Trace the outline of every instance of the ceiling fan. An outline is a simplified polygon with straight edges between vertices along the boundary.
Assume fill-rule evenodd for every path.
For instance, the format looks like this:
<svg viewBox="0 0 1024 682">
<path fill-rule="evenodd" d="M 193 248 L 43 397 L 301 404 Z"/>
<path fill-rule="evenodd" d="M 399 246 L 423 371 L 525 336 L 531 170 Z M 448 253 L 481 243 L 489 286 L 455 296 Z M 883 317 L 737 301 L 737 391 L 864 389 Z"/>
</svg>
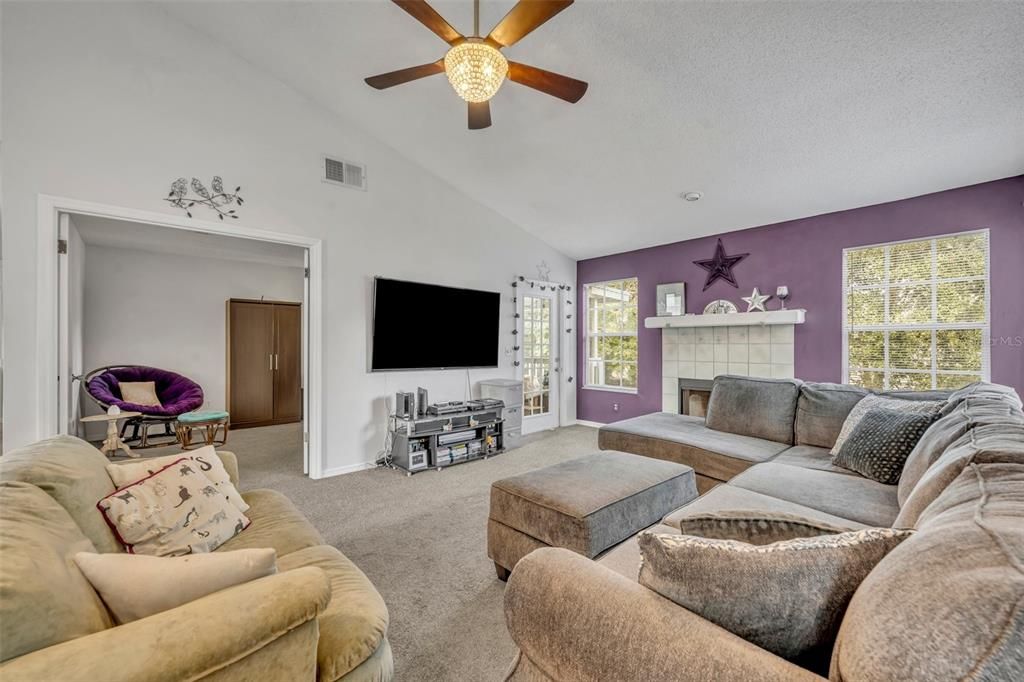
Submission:
<svg viewBox="0 0 1024 682">
<path fill-rule="evenodd" d="M 499 89 L 505 78 L 572 103 L 579 101 L 587 90 L 588 83 L 542 69 L 507 60 L 499 50 L 514 44 L 572 4 L 573 0 L 520 0 L 485 38 L 479 36 L 479 0 L 474 0 L 474 35 L 467 37 L 459 33 L 424 0 L 391 0 L 423 24 L 451 46 L 445 56 L 438 61 L 366 78 L 366 84 L 381 90 L 432 75 L 444 72 L 458 95 L 468 102 L 468 129 L 481 129 L 491 126 L 489 101 Z"/>
</svg>

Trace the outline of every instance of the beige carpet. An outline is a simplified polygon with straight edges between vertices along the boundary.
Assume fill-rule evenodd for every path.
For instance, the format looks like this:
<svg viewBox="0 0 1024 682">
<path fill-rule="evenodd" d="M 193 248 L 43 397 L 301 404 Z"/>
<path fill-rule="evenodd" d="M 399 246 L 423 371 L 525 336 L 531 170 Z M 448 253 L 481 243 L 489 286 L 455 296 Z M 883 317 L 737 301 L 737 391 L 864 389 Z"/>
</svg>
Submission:
<svg viewBox="0 0 1024 682">
<path fill-rule="evenodd" d="M 405 682 L 424 680 L 482 682 L 501 679 L 515 652 L 505 627 L 502 605 L 504 583 L 498 581 L 486 553 L 486 525 L 490 483 L 496 479 L 596 451 L 596 429 L 574 426 L 527 437 L 521 447 L 489 459 L 407 477 L 397 470 L 376 469 L 315 481 L 302 477 L 299 424 L 232 431 L 227 449 L 239 455 L 242 489 L 271 488 L 285 493 L 310 519 L 328 541 L 356 563 L 373 581 L 389 606 L 391 621 L 389 636 L 395 655 L 397 678 Z M 145 450 L 146 456 L 171 453 L 173 449 Z"/>
</svg>

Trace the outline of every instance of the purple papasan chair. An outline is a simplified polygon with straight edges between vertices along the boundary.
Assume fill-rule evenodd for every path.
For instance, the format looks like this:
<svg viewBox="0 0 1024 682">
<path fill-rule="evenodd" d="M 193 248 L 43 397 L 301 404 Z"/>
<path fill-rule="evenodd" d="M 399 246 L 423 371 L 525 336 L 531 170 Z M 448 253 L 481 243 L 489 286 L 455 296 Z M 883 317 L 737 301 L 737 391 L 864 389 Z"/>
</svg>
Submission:
<svg viewBox="0 0 1024 682">
<path fill-rule="evenodd" d="M 105 411 L 112 405 L 116 405 L 123 411 L 141 412 L 141 416 L 125 420 L 121 430 L 122 439 L 130 426 L 133 430 L 132 436 L 126 439 L 140 448 L 153 447 L 169 444 L 165 442 L 149 443 L 149 427 L 163 423 L 165 432 L 160 435 L 177 439 L 171 427 L 179 415 L 200 408 L 205 400 L 203 390 L 197 383 L 177 373 L 158 368 L 134 365 L 118 365 L 98 368 L 87 374 L 83 383 L 87 395 Z M 121 400 L 120 382 L 146 382 L 153 381 L 160 406 L 144 406 Z"/>
</svg>

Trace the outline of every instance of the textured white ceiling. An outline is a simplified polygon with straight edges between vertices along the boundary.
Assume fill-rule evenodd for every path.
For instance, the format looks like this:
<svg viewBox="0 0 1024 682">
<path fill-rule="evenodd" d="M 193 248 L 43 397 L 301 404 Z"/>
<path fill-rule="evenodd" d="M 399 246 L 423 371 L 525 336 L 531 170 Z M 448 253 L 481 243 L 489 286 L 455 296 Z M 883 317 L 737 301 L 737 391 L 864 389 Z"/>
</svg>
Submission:
<svg viewBox="0 0 1024 682">
<path fill-rule="evenodd" d="M 1024 7 L 1022 2 L 757 2 L 745 3 L 581 0 L 506 52 L 510 58 L 588 81 L 591 89 L 576 106 L 508 82 L 492 101 L 493 128 L 467 131 L 465 106 L 441 74 L 379 93 L 362 83 L 364 77 L 441 58 L 447 45 L 392 3 L 377 1 L 319 3 L 239 2 L 164 5 L 169 13 L 215 38 L 252 63 L 383 140 L 408 157 L 572 257 L 583 258 L 893 200 L 1018 174 L 1024 171 Z M 462 33 L 472 31 L 472 2 L 439 0 L 434 6 Z M 512 0 L 484 0 L 480 25 L 487 30 L 514 4 Z M 686 203 L 677 196 L 688 189 L 705 193 L 701 202 Z"/>
</svg>

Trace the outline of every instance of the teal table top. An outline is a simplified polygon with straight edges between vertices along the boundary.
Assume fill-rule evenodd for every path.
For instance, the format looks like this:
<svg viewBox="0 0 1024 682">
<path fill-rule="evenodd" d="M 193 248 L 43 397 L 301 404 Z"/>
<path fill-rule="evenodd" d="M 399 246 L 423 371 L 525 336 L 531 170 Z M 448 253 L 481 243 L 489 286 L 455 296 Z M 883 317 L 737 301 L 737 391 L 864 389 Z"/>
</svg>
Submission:
<svg viewBox="0 0 1024 682">
<path fill-rule="evenodd" d="M 191 411 L 193 412 L 183 413 L 177 417 L 177 421 L 184 423 L 199 423 L 227 419 L 230 414 L 226 411 Z"/>
</svg>

